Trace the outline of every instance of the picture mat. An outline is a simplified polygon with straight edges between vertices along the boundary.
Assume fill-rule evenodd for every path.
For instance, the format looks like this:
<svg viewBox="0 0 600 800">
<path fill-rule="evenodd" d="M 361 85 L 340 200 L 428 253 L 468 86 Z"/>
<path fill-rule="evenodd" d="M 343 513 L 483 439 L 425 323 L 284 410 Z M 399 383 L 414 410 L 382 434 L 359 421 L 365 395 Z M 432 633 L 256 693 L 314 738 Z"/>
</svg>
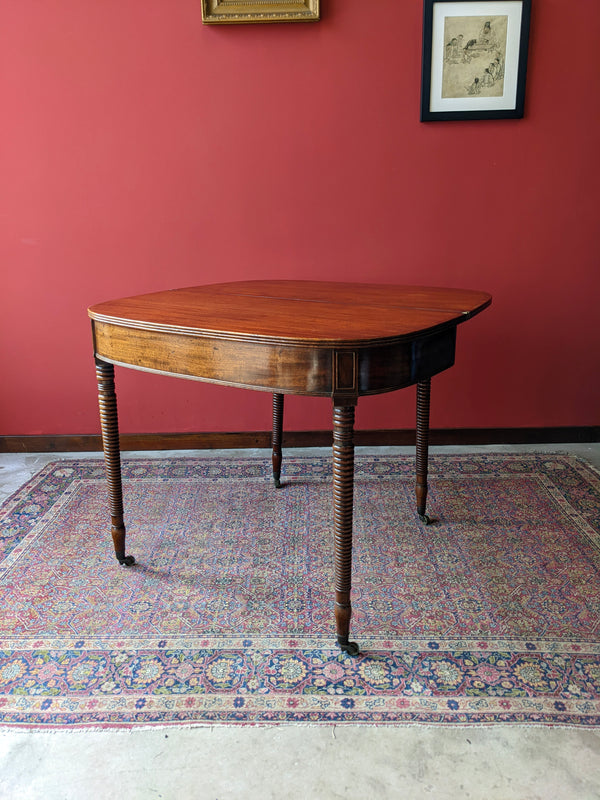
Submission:
<svg viewBox="0 0 600 800">
<path fill-rule="evenodd" d="M 430 112 L 477 111 L 488 111 L 514 109 L 516 105 L 516 101 L 522 10 L 522 3 L 509 0 L 506 2 L 438 2 L 433 5 Z M 475 96 L 442 98 L 442 88 L 445 47 L 445 22 L 447 17 L 481 17 L 492 18 L 499 16 L 508 16 L 504 84 L 504 94 L 498 97 Z"/>
</svg>

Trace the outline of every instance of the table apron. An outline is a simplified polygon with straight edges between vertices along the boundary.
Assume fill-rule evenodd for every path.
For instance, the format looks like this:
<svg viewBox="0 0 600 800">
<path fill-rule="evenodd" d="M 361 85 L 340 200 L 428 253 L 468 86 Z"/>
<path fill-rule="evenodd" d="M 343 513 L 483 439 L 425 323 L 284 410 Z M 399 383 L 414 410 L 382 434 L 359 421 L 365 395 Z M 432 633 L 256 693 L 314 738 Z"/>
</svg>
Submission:
<svg viewBox="0 0 600 800">
<path fill-rule="evenodd" d="M 155 331 L 93 320 L 94 348 L 98 359 L 140 370 L 240 387 L 291 394 L 332 397 L 336 404 L 353 403 L 358 396 L 388 392 L 417 383 L 452 366 L 455 354 L 456 326 L 432 333 L 398 341 L 379 344 L 326 346 L 300 343 L 286 344 L 159 331 Z"/>
</svg>

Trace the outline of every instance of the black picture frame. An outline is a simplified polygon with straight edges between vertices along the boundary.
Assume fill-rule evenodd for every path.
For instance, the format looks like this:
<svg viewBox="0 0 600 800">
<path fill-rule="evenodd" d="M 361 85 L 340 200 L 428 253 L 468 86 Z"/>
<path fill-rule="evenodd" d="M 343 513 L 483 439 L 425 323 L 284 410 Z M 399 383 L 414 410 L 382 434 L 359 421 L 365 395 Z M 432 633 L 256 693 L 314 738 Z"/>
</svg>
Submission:
<svg viewBox="0 0 600 800">
<path fill-rule="evenodd" d="M 531 0 L 424 0 L 422 62 L 421 121 L 470 120 L 522 118 L 524 114 L 525 89 L 531 12 Z"/>
</svg>

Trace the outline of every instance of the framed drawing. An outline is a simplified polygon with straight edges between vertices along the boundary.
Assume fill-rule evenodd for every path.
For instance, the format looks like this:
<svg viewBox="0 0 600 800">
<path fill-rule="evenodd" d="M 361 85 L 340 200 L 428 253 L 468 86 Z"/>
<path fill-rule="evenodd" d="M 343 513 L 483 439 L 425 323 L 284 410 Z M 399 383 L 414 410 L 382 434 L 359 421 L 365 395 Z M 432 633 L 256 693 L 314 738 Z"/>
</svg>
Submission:
<svg viewBox="0 0 600 800">
<path fill-rule="evenodd" d="M 320 17 L 319 6 L 319 0 L 202 0 L 202 22 L 209 24 L 259 23 L 276 22 L 311 21 L 318 21 Z"/>
<path fill-rule="evenodd" d="M 523 117 L 531 0 L 424 0 L 421 121 L 516 118 Z"/>
</svg>

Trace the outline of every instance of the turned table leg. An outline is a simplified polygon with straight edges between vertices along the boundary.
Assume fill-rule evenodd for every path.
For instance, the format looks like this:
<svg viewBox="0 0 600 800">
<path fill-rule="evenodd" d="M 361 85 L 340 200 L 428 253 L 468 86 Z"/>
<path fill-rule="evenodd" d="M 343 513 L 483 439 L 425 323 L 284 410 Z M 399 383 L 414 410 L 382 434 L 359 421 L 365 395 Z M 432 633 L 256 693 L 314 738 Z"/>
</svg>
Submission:
<svg viewBox="0 0 600 800">
<path fill-rule="evenodd" d="M 273 417 L 272 440 L 272 456 L 273 478 L 276 489 L 281 487 L 280 481 L 282 458 L 282 438 L 283 422 L 284 400 L 284 394 L 273 393 Z"/>
<path fill-rule="evenodd" d="M 417 383 L 417 411 L 416 434 L 416 488 L 417 510 L 420 520 L 425 524 L 429 524 L 430 520 L 426 513 L 428 461 L 429 429 L 430 401 L 430 378 Z"/>
<path fill-rule="evenodd" d="M 335 612 L 337 641 L 342 650 L 356 656 L 359 652 L 358 644 L 349 641 L 349 632 L 352 609 L 350 600 L 352 557 L 353 492 L 354 476 L 354 445 L 353 440 L 354 406 L 335 406 L 333 417 L 333 484 L 334 506 L 334 559 L 335 581 Z"/>
<path fill-rule="evenodd" d="M 111 531 L 117 560 L 123 565 L 129 566 L 135 563 L 135 557 L 125 555 L 125 540 L 126 532 L 123 516 L 121 469 L 117 406 L 114 381 L 114 368 L 112 364 L 96 359 L 96 372 L 102 437 L 104 453 L 106 475 L 109 492 L 109 500 L 111 519 Z"/>
</svg>

